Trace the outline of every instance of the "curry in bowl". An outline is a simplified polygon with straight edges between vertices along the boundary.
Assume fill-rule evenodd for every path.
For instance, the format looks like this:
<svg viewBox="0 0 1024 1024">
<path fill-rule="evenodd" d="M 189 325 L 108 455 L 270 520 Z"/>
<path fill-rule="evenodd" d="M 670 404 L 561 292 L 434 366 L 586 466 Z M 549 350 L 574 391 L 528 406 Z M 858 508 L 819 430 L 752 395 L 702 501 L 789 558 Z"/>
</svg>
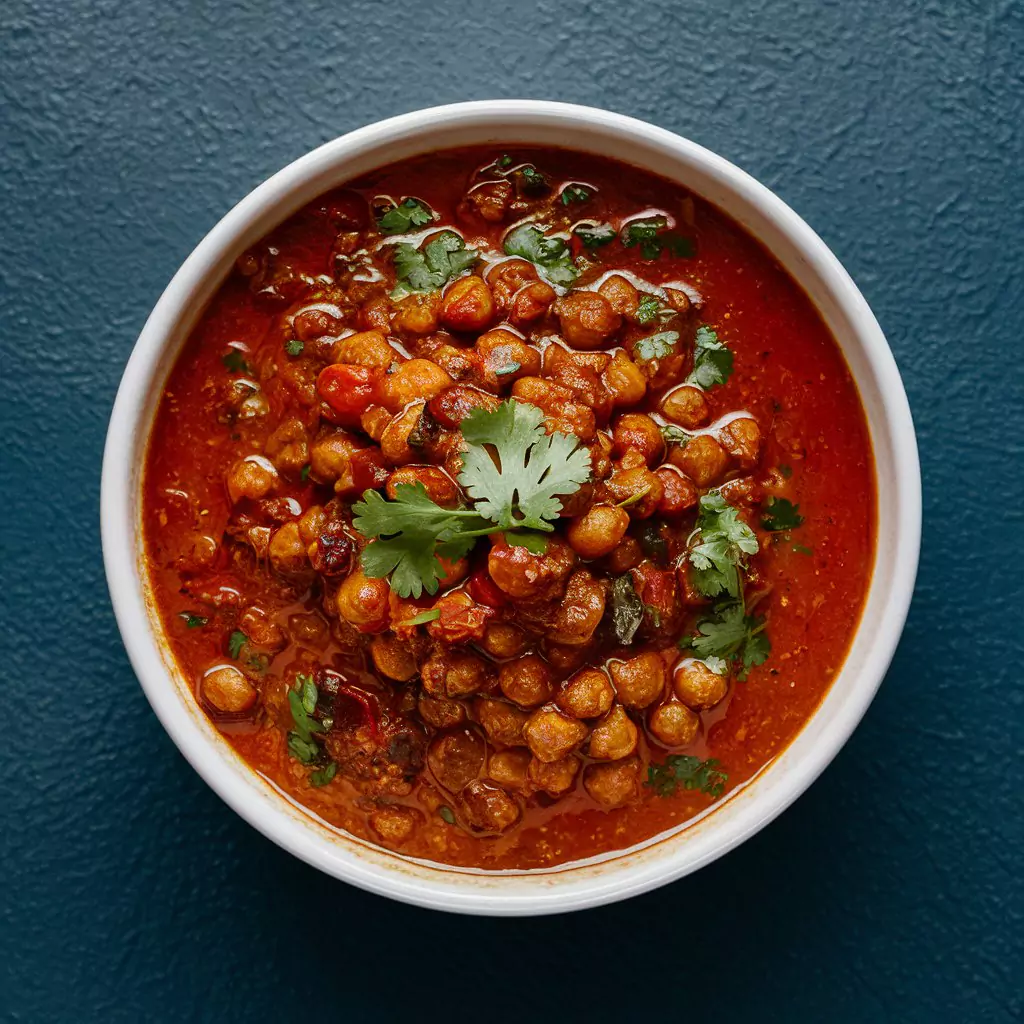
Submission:
<svg viewBox="0 0 1024 1024">
<path fill-rule="evenodd" d="M 699 815 L 774 759 L 813 713 L 844 662 L 870 579 L 875 537 L 874 466 L 861 402 L 839 349 L 807 297 L 754 238 L 713 206 L 664 179 L 612 160 L 555 149 L 441 151 L 386 167 L 319 198 L 241 256 L 186 343 L 165 386 L 147 451 L 142 511 L 150 583 L 167 638 L 200 706 L 252 768 L 324 821 L 395 851 L 445 864 L 494 869 L 539 869 L 628 847 Z"/>
</svg>

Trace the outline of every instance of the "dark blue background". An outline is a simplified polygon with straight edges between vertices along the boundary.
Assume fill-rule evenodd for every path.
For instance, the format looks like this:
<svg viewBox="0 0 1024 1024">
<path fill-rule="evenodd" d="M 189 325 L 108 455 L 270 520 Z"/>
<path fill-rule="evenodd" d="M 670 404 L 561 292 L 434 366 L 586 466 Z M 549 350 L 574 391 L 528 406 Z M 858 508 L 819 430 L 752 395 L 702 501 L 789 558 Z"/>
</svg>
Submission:
<svg viewBox="0 0 1024 1024">
<path fill-rule="evenodd" d="M 0 290 L 4 721 L 0 753 L 3 883 L 0 898 L 0 1014 L 17 1021 L 392 1019 L 415 1013 L 492 1018 L 634 1020 L 646 1010 L 672 1020 L 990 1021 L 1019 1019 L 1022 1011 L 1021 585 L 1024 287 L 1024 6 L 1010 2 L 678 2 L 359 3 L 4 0 L 0 115 Z M 599 105 L 650 120 L 708 145 L 759 177 L 803 214 L 851 271 L 879 316 L 903 372 L 919 431 L 925 486 L 924 548 L 917 595 L 893 669 L 862 726 L 822 779 L 779 821 L 721 862 L 664 890 L 600 911 L 532 921 L 465 920 L 399 906 L 329 880 L 288 857 L 229 812 L 182 760 L 150 711 L 127 663 L 107 599 L 98 540 L 98 488 L 103 434 L 119 375 L 146 315 L 182 259 L 225 211 L 271 172 L 323 141 L 385 115 L 463 98 L 548 97 Z"/>
</svg>

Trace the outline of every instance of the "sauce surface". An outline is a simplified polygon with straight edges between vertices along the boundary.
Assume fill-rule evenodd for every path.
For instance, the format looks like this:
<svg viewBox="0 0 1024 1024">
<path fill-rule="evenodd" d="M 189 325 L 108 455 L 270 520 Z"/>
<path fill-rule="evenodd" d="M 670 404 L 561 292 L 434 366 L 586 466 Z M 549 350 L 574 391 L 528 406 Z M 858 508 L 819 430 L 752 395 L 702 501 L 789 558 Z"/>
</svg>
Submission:
<svg viewBox="0 0 1024 1024">
<path fill-rule="evenodd" d="M 152 589 L 171 646 L 201 705 L 250 765 L 322 818 L 363 838 L 407 854 L 450 864 L 498 869 L 546 867 L 632 845 L 686 820 L 711 805 L 717 770 L 727 794 L 782 752 L 818 705 L 843 663 L 865 598 L 874 552 L 874 473 L 864 414 L 848 367 L 809 299 L 763 248 L 716 208 L 669 182 L 615 161 L 560 150 L 446 151 L 386 167 L 320 198 L 242 256 L 197 325 L 170 375 L 150 439 L 144 482 L 144 531 Z M 397 482 L 421 482 L 438 504 L 462 502 L 460 416 L 510 400 L 542 410 L 545 430 L 572 436 L 590 456 L 591 480 L 569 495 L 545 553 L 533 554 L 500 536 L 482 537 L 432 594 L 405 599 L 358 568 L 367 540 L 352 523 L 352 506 L 368 488 L 395 500 Z M 729 602 L 695 588 L 693 552 L 701 500 L 719 496 L 756 540 L 757 552 L 738 555 L 744 609 L 771 646 L 762 664 L 702 659 L 677 645 Z M 398 244 L 421 254 L 445 230 L 481 256 L 435 286 L 396 273 Z M 503 252 L 512 231 L 525 222 L 565 242 L 563 257 L 532 262 Z M 702 328 L 733 354 L 726 382 L 690 386 Z M 627 643 L 622 632 L 621 579 L 640 599 L 642 619 Z M 388 235 L 380 225 L 403 225 L 414 203 L 434 216 Z M 669 765 L 700 770 L 694 790 L 675 784 Z M 797 521 L 771 515 L 781 501 L 798 508 Z M 315 700 L 302 712 L 302 679 L 313 683 Z M 590 715 L 576 703 L 583 689 L 596 703 Z"/>
</svg>

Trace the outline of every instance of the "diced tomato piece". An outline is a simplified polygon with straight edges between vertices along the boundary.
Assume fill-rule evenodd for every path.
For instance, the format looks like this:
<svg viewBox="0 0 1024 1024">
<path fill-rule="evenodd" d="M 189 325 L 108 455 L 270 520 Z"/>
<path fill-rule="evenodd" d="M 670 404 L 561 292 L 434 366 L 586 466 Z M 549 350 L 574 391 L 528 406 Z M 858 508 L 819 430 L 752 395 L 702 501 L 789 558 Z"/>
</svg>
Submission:
<svg viewBox="0 0 1024 1024">
<path fill-rule="evenodd" d="M 390 475 L 390 470 L 386 465 L 382 452 L 376 447 L 368 447 L 355 452 L 351 458 L 351 471 L 353 486 L 356 492 L 360 494 L 367 489 L 377 490 L 384 487 Z"/>
<path fill-rule="evenodd" d="M 478 603 L 494 608 L 503 607 L 507 602 L 507 598 L 491 578 L 486 569 L 478 569 L 469 578 L 466 584 L 466 588 L 472 598 Z"/>
<path fill-rule="evenodd" d="M 332 364 L 319 373 L 316 386 L 318 392 L 338 423 L 358 422 L 359 417 L 376 399 L 378 382 L 385 376 L 381 368 L 344 364 Z"/>
</svg>

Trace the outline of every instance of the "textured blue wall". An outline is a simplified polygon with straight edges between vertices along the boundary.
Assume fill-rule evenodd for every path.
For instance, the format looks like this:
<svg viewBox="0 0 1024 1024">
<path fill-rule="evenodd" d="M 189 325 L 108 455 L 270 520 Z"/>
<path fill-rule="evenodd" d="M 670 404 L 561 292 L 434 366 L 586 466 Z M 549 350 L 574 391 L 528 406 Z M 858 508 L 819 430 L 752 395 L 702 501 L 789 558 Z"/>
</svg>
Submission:
<svg viewBox="0 0 1024 1024">
<path fill-rule="evenodd" d="M 17 1021 L 258 1020 L 391 1019 L 421 1011 L 495 1019 L 636 1019 L 641 1006 L 680 1020 L 1019 1021 L 1022 1008 L 1021 598 L 1024 285 L 1024 7 L 1006 0 L 967 2 L 550 1 L 503 4 L 163 0 L 6 0 L 0 8 L 0 277 L 3 687 L 0 798 L 3 894 L 0 898 L 0 1017 Z M 109 609 L 99 551 L 97 502 L 102 438 L 120 372 L 147 313 L 180 262 L 217 219 L 266 175 L 322 141 L 379 117 L 458 99 L 511 96 L 555 98 L 600 105 L 654 121 L 717 150 L 768 183 L 810 221 L 858 280 L 887 332 L 906 380 L 922 446 L 926 518 L 920 583 L 906 633 L 885 686 L 853 740 L 814 788 L 779 821 L 725 860 L 665 890 L 601 911 L 541 921 L 469 921 L 401 907 L 321 877 L 262 839 L 208 792 L 162 732 L 131 673 Z"/>
</svg>

